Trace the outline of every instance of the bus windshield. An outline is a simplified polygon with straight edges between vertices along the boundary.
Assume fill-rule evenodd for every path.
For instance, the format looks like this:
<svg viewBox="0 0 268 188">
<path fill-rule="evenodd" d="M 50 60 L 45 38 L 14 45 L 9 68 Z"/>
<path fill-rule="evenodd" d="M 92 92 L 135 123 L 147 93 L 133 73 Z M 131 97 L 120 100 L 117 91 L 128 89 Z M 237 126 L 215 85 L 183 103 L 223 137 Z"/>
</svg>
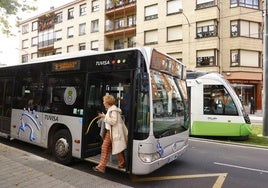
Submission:
<svg viewBox="0 0 268 188">
<path fill-rule="evenodd" d="M 185 89 L 181 88 L 178 88 L 184 86 L 178 82 L 180 81 L 169 75 L 159 72 L 155 71 L 151 71 L 152 88 L 153 108 L 153 124 L 154 136 L 157 138 L 168 136 L 181 132 L 185 131 L 184 125 L 184 121 L 185 103 L 180 91 L 185 91 Z"/>
</svg>

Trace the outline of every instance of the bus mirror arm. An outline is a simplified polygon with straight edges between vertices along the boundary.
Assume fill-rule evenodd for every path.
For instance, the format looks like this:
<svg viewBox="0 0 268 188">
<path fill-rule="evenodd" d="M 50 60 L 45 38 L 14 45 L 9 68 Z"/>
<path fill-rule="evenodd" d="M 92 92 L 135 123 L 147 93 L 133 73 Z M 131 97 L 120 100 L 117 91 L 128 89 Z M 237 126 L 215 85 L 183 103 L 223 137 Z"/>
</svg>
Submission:
<svg viewBox="0 0 268 188">
<path fill-rule="evenodd" d="M 140 91 L 143 93 L 148 93 L 149 91 L 149 74 L 147 73 L 140 73 Z"/>
</svg>

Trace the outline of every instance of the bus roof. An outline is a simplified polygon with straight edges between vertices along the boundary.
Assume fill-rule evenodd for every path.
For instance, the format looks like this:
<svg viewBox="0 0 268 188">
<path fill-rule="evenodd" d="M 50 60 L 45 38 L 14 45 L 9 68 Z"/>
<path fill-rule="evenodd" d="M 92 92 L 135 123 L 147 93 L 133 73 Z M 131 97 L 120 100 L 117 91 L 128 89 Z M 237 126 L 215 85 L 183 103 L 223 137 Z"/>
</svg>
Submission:
<svg viewBox="0 0 268 188">
<path fill-rule="evenodd" d="M 11 65 L 0 67 L 0 69 L 3 68 L 20 66 L 48 62 L 62 60 L 76 58 L 83 57 L 87 56 L 100 55 L 118 52 L 123 52 L 127 51 L 136 50 L 140 51 L 143 55 L 150 55 L 146 58 L 151 59 L 151 52 L 154 50 L 155 50 L 166 55 L 168 57 L 172 59 L 173 59 L 171 56 L 151 47 L 146 47 L 144 46 L 142 47 L 127 48 L 109 51 L 104 51 L 86 50 L 78 51 L 60 54 L 42 57 L 37 58 L 31 61 L 20 64 Z M 181 62 L 178 62 L 183 65 L 185 65 Z"/>
<path fill-rule="evenodd" d="M 66 53 L 53 55 L 49 56 L 41 57 L 35 59 L 31 61 L 20 64 L 11 65 L 5 66 L 0 67 L 1 68 L 12 67 L 16 66 L 27 65 L 35 63 L 39 63 L 55 61 L 67 59 L 77 58 L 82 57 L 94 55 L 98 55 L 111 53 L 116 52 L 121 52 L 133 50 L 138 50 L 142 52 L 145 52 L 146 50 L 147 54 L 154 49 L 150 47 L 136 47 L 134 48 L 128 48 L 115 50 L 109 51 L 104 51 L 86 50 L 78 51 Z M 144 54 L 146 53 L 142 53 Z"/>
</svg>

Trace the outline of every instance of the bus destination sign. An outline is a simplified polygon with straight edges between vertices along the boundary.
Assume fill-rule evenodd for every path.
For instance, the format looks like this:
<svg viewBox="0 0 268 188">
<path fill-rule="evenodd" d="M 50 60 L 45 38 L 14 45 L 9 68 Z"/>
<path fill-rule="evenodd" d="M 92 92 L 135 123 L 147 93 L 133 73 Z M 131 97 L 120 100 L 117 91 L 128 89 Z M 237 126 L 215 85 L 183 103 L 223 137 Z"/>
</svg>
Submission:
<svg viewBox="0 0 268 188">
<path fill-rule="evenodd" d="M 80 68 L 80 63 L 77 61 L 65 61 L 63 62 L 57 62 L 52 64 L 52 71 L 55 72 L 63 71 L 74 70 L 79 70 Z"/>
</svg>

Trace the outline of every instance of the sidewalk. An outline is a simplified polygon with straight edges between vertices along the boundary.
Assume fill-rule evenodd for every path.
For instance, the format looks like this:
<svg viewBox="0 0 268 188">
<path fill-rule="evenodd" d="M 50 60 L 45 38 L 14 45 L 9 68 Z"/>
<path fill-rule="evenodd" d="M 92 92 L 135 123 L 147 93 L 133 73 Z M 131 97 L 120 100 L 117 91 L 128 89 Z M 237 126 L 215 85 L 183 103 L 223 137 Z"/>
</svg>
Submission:
<svg viewBox="0 0 268 188">
<path fill-rule="evenodd" d="M 257 111 L 256 113 L 252 114 L 248 114 L 252 124 L 264 125 L 263 124 L 263 116 L 262 111 Z"/>
<path fill-rule="evenodd" d="M 20 188 L 47 188 L 51 187 L 62 188 L 101 188 L 105 187 L 110 188 L 127 188 L 127 186 L 111 181 L 68 167 L 48 160 L 27 152 L 14 148 L 4 144 L 0 143 L 0 162 L 1 166 L 0 171 L 0 188 L 14 188 L 12 187 Z"/>
</svg>

